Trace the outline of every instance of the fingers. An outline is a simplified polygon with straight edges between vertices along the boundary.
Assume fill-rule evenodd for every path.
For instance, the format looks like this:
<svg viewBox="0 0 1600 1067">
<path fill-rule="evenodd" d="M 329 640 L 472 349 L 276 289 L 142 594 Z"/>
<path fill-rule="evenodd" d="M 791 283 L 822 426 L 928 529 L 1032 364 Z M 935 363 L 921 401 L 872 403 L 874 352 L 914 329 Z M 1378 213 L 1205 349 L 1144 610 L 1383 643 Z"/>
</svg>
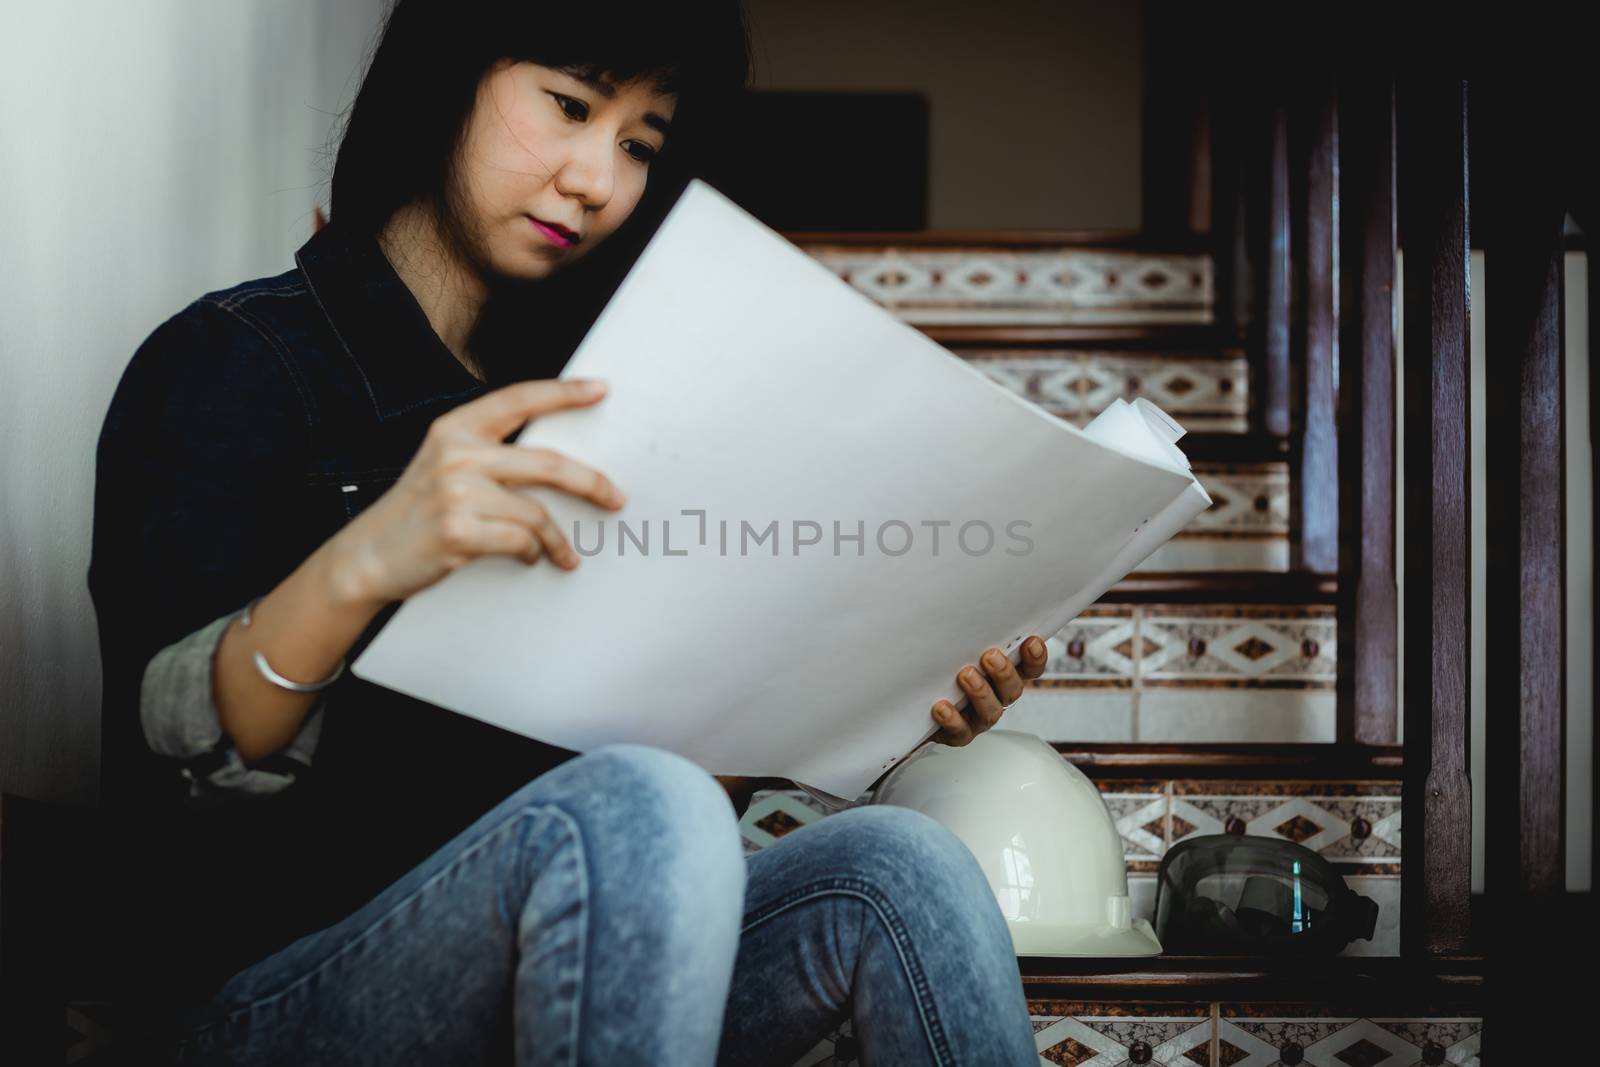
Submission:
<svg viewBox="0 0 1600 1067">
<path fill-rule="evenodd" d="M 603 382 L 583 379 L 542 379 L 517 382 L 497 389 L 452 410 L 436 420 L 455 428 L 463 428 L 498 441 L 531 419 L 557 410 L 592 405 L 604 397 L 606 388 Z"/>
<path fill-rule="evenodd" d="M 1035 634 L 1029 637 L 1022 645 L 1021 662 L 1019 668 L 1021 676 L 1026 680 L 1033 680 L 1041 677 L 1049 659 L 1046 642 Z"/>
<path fill-rule="evenodd" d="M 997 647 L 988 648 L 979 660 L 982 672 L 970 664 L 957 674 L 957 684 L 967 696 L 970 707 L 959 711 L 947 700 L 939 700 L 933 707 L 932 716 L 942 729 L 934 740 L 947 745 L 963 746 L 998 722 L 1006 707 L 1015 702 L 1025 691 L 1027 681 L 1041 676 L 1048 660 L 1048 650 L 1044 640 L 1034 635 L 1021 645 L 1021 665 L 1013 665 Z"/>
<path fill-rule="evenodd" d="M 961 713 L 949 700 L 941 700 L 935 703 L 933 710 L 933 718 L 942 728 L 940 732 L 934 739 L 938 743 L 958 747 L 968 744 L 976 735 Z"/>
<path fill-rule="evenodd" d="M 547 510 L 536 501 L 484 477 L 475 481 L 464 505 L 484 520 L 508 522 L 522 526 L 532 533 L 533 541 L 528 550 L 511 553 L 531 564 L 543 554 L 565 569 L 575 569 L 579 563 L 578 555 Z"/>
<path fill-rule="evenodd" d="M 967 696 L 968 708 L 958 710 L 947 700 L 940 700 L 934 705 L 933 716 L 943 729 L 936 739 L 941 743 L 958 747 L 969 743 L 979 734 L 993 726 L 1003 710 L 992 688 L 977 669 L 968 664 L 957 674 L 957 685 Z"/>
<path fill-rule="evenodd" d="M 968 665 L 959 672 L 957 678 L 958 685 L 966 693 L 969 703 L 967 714 L 968 721 L 975 733 L 980 733 L 995 725 L 1003 711 L 1003 703 L 998 697 L 989 680 L 975 667 Z"/>
<path fill-rule="evenodd" d="M 489 555 L 506 555 L 534 562 L 543 550 L 542 543 L 530 528 L 518 522 L 488 518 L 473 513 L 461 512 L 446 516 L 441 523 L 439 537 L 440 545 L 450 566 L 454 567 L 476 558 Z"/>
<path fill-rule="evenodd" d="M 620 489 L 599 471 L 557 451 L 545 448 L 532 448 L 516 445 L 500 445 L 485 459 L 482 470 L 495 480 L 509 486 L 548 485 L 612 510 L 622 507 L 626 499 Z"/>
<path fill-rule="evenodd" d="M 992 647 L 983 653 L 979 662 L 987 677 L 988 687 L 1002 708 L 1011 704 L 1021 696 L 1025 685 L 1024 681 L 1007 657 L 997 648 Z"/>
</svg>

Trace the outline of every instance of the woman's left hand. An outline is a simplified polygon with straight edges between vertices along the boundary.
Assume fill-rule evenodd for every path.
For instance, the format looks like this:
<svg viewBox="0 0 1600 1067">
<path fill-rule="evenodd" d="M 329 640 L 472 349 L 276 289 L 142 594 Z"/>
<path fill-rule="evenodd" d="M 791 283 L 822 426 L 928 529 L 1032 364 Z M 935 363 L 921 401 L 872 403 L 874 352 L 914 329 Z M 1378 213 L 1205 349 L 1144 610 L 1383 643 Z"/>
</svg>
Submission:
<svg viewBox="0 0 1600 1067">
<path fill-rule="evenodd" d="M 1013 666 L 997 646 L 987 649 L 979 659 L 980 669 L 969 663 L 957 674 L 957 685 L 968 696 L 968 707 L 958 712 L 950 701 L 941 699 L 933 705 L 932 716 L 942 730 L 932 739 L 939 743 L 959 747 L 970 743 L 974 737 L 995 725 L 1004 711 L 1022 695 L 1026 681 L 1038 678 L 1043 672 L 1048 656 L 1044 640 L 1034 634 L 1023 642 L 1019 666 Z"/>
</svg>

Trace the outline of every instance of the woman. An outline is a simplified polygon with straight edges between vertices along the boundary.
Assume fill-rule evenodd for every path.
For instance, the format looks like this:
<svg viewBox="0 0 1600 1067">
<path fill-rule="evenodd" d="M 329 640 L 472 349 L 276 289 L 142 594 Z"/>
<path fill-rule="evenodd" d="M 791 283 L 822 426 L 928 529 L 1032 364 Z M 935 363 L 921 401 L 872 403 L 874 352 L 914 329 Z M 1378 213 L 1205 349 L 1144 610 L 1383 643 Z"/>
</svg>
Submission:
<svg viewBox="0 0 1600 1067">
<path fill-rule="evenodd" d="M 1006 930 L 976 863 L 950 835 L 920 814 L 886 807 L 851 809 L 743 859 L 734 811 L 762 781 L 714 778 L 669 752 L 617 744 L 578 757 L 360 681 L 342 670 L 404 600 L 470 559 L 495 553 L 571 570 L 579 559 L 542 509 L 514 488 L 544 484 L 616 509 L 622 491 L 574 458 L 507 443 L 530 417 L 601 401 L 603 387 L 551 380 L 676 194 L 748 77 L 746 34 L 735 2 L 611 7 L 600 35 L 592 7 L 402 0 L 394 9 L 347 122 L 334 171 L 332 221 L 299 250 L 296 269 L 205 295 L 156 329 L 124 372 L 100 437 L 91 582 L 105 663 L 104 796 L 120 821 L 127 880 L 117 886 L 129 1020 L 168 1058 L 266 1063 L 790 1063 L 848 1017 L 869 1063 L 1033 1062 L 1032 1035 Z M 1043 669 L 1043 642 L 1030 638 L 1020 673 L 994 651 L 960 675 L 972 708 L 934 707 L 944 743 L 970 742 Z"/>
</svg>

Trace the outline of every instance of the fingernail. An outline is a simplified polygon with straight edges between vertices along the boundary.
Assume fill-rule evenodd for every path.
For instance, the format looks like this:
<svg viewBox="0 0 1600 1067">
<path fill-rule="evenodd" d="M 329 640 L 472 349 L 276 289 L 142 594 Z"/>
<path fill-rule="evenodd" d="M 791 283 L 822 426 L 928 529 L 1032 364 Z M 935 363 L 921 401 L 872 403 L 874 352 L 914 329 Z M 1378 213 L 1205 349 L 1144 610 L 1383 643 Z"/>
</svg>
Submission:
<svg viewBox="0 0 1600 1067">
<path fill-rule="evenodd" d="M 975 688 L 980 684 L 980 679 L 977 672 L 971 668 L 964 668 L 961 673 L 961 679 L 964 685 Z"/>
<path fill-rule="evenodd" d="M 997 670 L 1002 668 L 1006 661 L 997 651 L 990 651 L 985 654 L 984 658 L 984 662 L 990 667 Z"/>
</svg>

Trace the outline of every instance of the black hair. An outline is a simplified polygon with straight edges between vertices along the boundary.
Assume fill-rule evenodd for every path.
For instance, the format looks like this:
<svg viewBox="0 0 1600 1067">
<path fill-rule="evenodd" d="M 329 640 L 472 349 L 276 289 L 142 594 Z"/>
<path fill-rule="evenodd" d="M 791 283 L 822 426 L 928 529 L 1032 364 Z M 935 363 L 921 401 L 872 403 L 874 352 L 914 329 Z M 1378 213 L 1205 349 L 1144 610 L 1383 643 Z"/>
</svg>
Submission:
<svg viewBox="0 0 1600 1067">
<path fill-rule="evenodd" d="M 529 61 L 623 84 L 643 78 L 654 91 L 677 96 L 671 131 L 651 165 L 644 195 L 626 222 L 599 246 L 535 285 L 508 286 L 491 294 L 472 336 L 473 354 L 490 384 L 557 374 L 689 179 L 703 172 L 736 114 L 752 73 L 748 30 L 740 0 L 611 0 L 603 6 L 558 0 L 395 0 L 345 123 L 333 169 L 331 219 L 337 229 L 375 237 L 398 208 L 417 202 L 429 203 L 448 226 L 450 185 L 457 153 L 483 77 L 501 60 Z M 529 337 L 538 337 L 538 351 L 530 351 Z"/>
</svg>

